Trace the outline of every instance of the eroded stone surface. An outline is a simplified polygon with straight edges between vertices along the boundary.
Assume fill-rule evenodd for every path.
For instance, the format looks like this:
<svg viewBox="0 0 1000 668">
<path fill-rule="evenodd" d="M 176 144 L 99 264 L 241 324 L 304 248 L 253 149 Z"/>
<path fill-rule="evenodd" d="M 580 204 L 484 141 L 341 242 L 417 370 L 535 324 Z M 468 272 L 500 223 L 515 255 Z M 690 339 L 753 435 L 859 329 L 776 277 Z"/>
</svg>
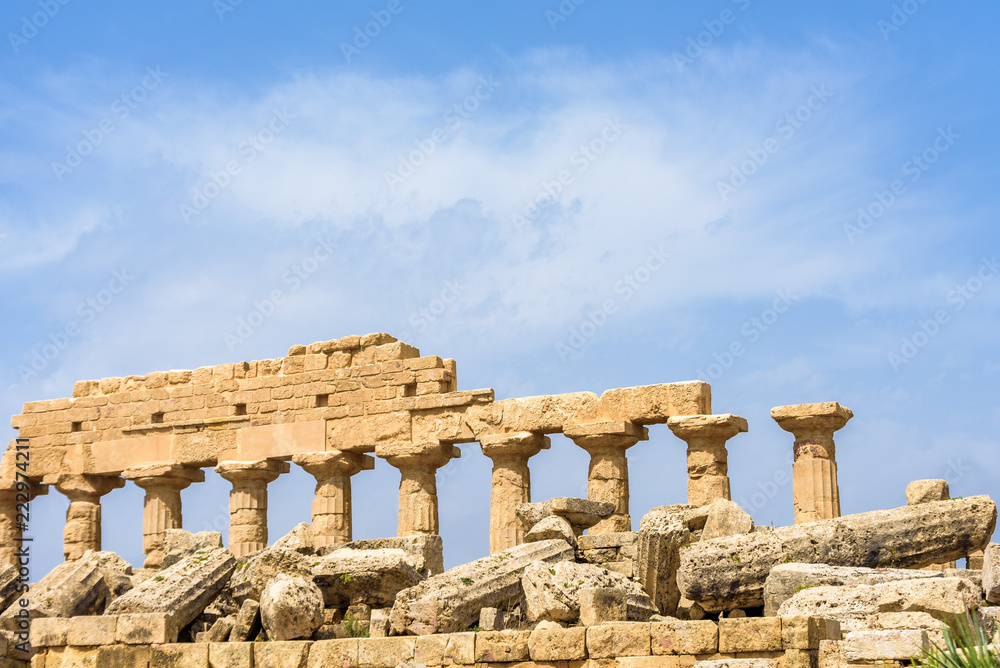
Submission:
<svg viewBox="0 0 1000 668">
<path fill-rule="evenodd" d="M 534 563 L 525 568 L 521 581 L 527 608 L 526 612 L 528 621 L 533 622 L 540 620 L 570 622 L 579 620 L 581 609 L 579 593 L 581 588 L 607 588 L 620 590 L 623 594 L 623 608 L 629 596 L 647 600 L 647 605 L 652 606 L 645 592 L 635 583 L 620 574 L 592 565 L 566 561 L 554 563 Z"/>
<path fill-rule="evenodd" d="M 534 542 L 544 540 L 560 539 L 564 540 L 572 546 L 576 546 L 577 541 L 572 527 L 568 521 L 562 517 L 553 515 L 544 518 L 532 527 L 524 536 L 524 542 Z"/>
<path fill-rule="evenodd" d="M 723 498 L 718 498 L 709 503 L 706 521 L 700 540 L 706 540 L 728 536 L 750 533 L 754 527 L 754 523 L 751 517 L 736 503 Z"/>
<path fill-rule="evenodd" d="M 107 584 L 96 559 L 81 559 L 60 564 L 31 588 L 26 597 L 29 601 L 27 608 L 32 619 L 38 617 L 69 617 L 100 614 L 103 610 L 108 593 Z M 21 610 L 19 600 L 15 600 L 0 617 L 0 627 L 10 630 L 16 629 L 15 615 Z"/>
<path fill-rule="evenodd" d="M 399 549 L 358 550 L 349 548 L 342 548 L 317 559 L 311 571 L 313 578 L 322 590 L 327 607 L 363 604 L 376 608 L 391 608 L 398 593 L 419 583 L 423 578 L 414 568 L 407 553 Z"/>
<path fill-rule="evenodd" d="M 162 569 L 173 565 L 197 551 L 202 550 L 223 547 L 222 536 L 220 532 L 205 531 L 196 533 L 191 533 L 182 529 L 168 529 L 165 533 L 163 550 L 164 554 L 162 562 Z"/>
<path fill-rule="evenodd" d="M 982 577 L 982 584 L 986 600 L 990 603 L 995 604 L 1000 604 L 1000 544 L 994 543 L 990 543 L 984 551 Z"/>
<path fill-rule="evenodd" d="M 278 575 L 262 592 L 260 607 L 261 622 L 270 639 L 279 641 L 309 638 L 323 623 L 323 596 L 321 591 L 309 578 Z"/>
<path fill-rule="evenodd" d="M 279 547 L 271 547 L 239 558 L 229 585 L 233 598 L 240 603 L 248 599 L 259 600 L 264 587 L 280 573 L 290 575 L 312 576 L 312 566 L 320 560 L 290 549 Z"/>
</svg>

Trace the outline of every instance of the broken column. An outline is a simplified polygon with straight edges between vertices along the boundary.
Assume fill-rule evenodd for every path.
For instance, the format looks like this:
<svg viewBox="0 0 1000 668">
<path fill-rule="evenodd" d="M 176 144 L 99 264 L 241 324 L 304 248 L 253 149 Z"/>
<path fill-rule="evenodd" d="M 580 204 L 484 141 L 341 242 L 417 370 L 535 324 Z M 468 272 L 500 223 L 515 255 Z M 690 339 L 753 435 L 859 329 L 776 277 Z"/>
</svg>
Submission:
<svg viewBox="0 0 1000 668">
<path fill-rule="evenodd" d="M 810 523 L 697 542 L 680 551 L 679 588 L 684 596 L 699 603 L 707 612 L 761 606 L 764 602 L 764 584 L 771 569 L 778 564 L 794 562 L 875 568 L 916 568 L 953 559 L 986 546 L 996 525 L 997 507 L 987 495 L 947 501 L 931 502 L 889 510 L 880 510 Z"/>
<path fill-rule="evenodd" d="M 164 554 L 164 541 L 167 529 L 182 529 L 182 509 L 180 492 L 194 482 L 204 482 L 204 473 L 199 469 L 194 469 L 174 463 L 158 463 L 138 466 L 123 470 L 122 476 L 127 480 L 131 480 L 145 491 L 143 519 L 143 551 L 146 556 L 144 562 L 144 568 L 157 568 L 161 566 Z"/>
<path fill-rule="evenodd" d="M 516 514 L 517 505 L 530 502 L 530 474 L 528 466 L 529 458 L 550 447 L 550 438 L 531 432 L 513 433 L 479 437 L 483 453 L 493 461 L 490 514 L 490 552 L 495 553 L 523 543 L 524 531 Z"/>
<path fill-rule="evenodd" d="M 22 564 L 19 555 L 22 537 L 22 527 L 25 523 L 24 514 L 24 507 L 17 504 L 29 503 L 35 496 L 47 494 L 48 490 L 47 486 L 9 479 L 0 479 L 0 563 L 6 563 L 19 568 Z"/>
<path fill-rule="evenodd" d="M 687 484 L 688 504 L 700 506 L 709 504 L 717 498 L 731 500 L 730 483 L 728 471 L 726 441 L 739 433 L 749 431 L 745 418 L 729 414 L 716 415 L 699 415 L 668 418 L 667 425 L 676 436 L 687 443 L 687 465 L 688 479 Z"/>
<path fill-rule="evenodd" d="M 289 472 L 290 467 L 288 463 L 264 459 L 257 461 L 227 461 L 219 463 L 214 470 L 231 483 L 233 488 L 230 494 L 230 513 L 229 550 L 238 558 L 265 548 L 268 540 L 267 521 L 267 485 L 276 479 L 280 474 Z"/>
<path fill-rule="evenodd" d="M 124 486 L 125 480 L 119 477 L 78 474 L 57 474 L 45 477 L 44 482 L 54 484 L 58 491 L 68 497 L 70 501 L 64 533 L 64 555 L 67 560 L 79 559 L 87 550 L 101 551 L 101 509 L 100 498 L 113 490 Z"/>
<path fill-rule="evenodd" d="M 364 454 L 333 450 L 326 452 L 301 453 L 293 456 L 293 461 L 316 479 L 315 498 L 312 505 L 312 527 L 314 546 L 318 549 L 325 546 L 340 545 L 352 541 L 351 477 L 363 470 L 373 470 L 375 458 Z"/>
<path fill-rule="evenodd" d="M 950 499 L 950 492 L 948 482 L 942 479 L 927 479 L 912 481 L 906 488 L 907 505 L 917 505 L 917 504 Z M 951 561 L 927 566 L 922 570 L 942 571 L 947 568 L 956 568 L 956 561 Z"/>
<path fill-rule="evenodd" d="M 625 451 L 639 441 L 648 439 L 648 429 L 629 421 L 619 422 L 605 422 L 575 425 L 567 425 L 564 429 L 564 434 L 589 453 L 591 457 L 588 473 L 588 499 L 592 501 L 613 503 L 616 508 L 614 513 L 591 528 L 589 534 L 594 535 L 606 533 L 631 531 L 631 519 L 629 513 L 629 486 L 627 460 Z"/>
<path fill-rule="evenodd" d="M 795 437 L 794 447 L 793 486 L 794 520 L 795 524 L 839 517 L 840 507 L 833 433 L 842 428 L 853 415 L 852 411 L 835 402 L 793 405 L 772 408 L 771 415 L 781 428 L 792 433 Z"/>
<path fill-rule="evenodd" d="M 459 449 L 453 445 L 436 442 L 380 444 L 376 447 L 376 455 L 384 459 L 391 465 L 400 470 L 398 536 L 439 534 L 438 503 L 436 484 L 436 471 L 453 458 L 461 457 Z"/>
</svg>

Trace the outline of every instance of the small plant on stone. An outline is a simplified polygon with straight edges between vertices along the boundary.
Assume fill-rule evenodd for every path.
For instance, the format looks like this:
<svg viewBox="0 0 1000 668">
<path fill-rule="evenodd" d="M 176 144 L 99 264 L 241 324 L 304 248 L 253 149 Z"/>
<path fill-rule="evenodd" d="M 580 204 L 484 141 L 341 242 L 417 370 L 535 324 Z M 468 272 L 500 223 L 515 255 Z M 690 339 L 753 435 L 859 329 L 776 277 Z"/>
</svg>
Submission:
<svg viewBox="0 0 1000 668">
<path fill-rule="evenodd" d="M 370 632 L 361 621 L 348 617 L 343 620 L 342 625 L 345 635 L 349 638 L 365 638 L 369 637 Z"/>
<path fill-rule="evenodd" d="M 917 668 L 1000 668 L 1000 638 L 995 639 L 995 643 L 991 646 L 985 630 L 981 624 L 967 616 L 956 616 L 952 622 L 943 628 L 944 646 L 934 643 L 919 656 L 914 658 L 913 665 Z"/>
<path fill-rule="evenodd" d="M 339 575 L 339 578 L 343 584 L 347 584 L 351 582 L 353 578 L 351 574 L 347 573 L 346 573 Z"/>
<path fill-rule="evenodd" d="M 465 585 L 469 586 L 473 584 L 473 581 L 469 578 L 461 578 L 461 582 Z"/>
</svg>

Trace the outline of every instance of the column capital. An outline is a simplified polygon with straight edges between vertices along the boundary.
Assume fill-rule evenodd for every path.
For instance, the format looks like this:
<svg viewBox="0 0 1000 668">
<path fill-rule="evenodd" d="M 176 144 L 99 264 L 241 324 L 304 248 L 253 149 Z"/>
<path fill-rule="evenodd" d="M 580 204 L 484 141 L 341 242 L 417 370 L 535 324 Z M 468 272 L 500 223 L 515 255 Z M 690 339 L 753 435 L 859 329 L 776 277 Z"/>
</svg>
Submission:
<svg viewBox="0 0 1000 668">
<path fill-rule="evenodd" d="M 537 454 L 544 449 L 548 449 L 552 446 L 549 437 L 534 432 L 527 431 L 488 435 L 484 435 L 479 438 L 483 454 L 491 459 L 511 457 L 518 457 L 529 458 Z"/>
<path fill-rule="evenodd" d="M 568 425 L 563 428 L 563 434 L 572 440 L 579 446 L 585 449 L 610 447 L 624 450 L 634 445 L 639 441 L 648 440 L 648 429 L 630 421 L 608 421 L 602 422 Z"/>
<path fill-rule="evenodd" d="M 23 494 L 24 492 L 18 489 L 18 485 L 23 483 L 23 481 L 17 481 L 13 479 L 5 479 L 0 479 L 0 498 L 6 497 L 13 501 L 17 494 Z M 33 482 L 28 482 L 28 495 L 29 501 L 38 496 L 48 495 L 50 485 Z"/>
<path fill-rule="evenodd" d="M 783 430 L 796 434 L 823 433 L 831 434 L 844 427 L 853 416 L 852 411 L 836 402 L 827 402 L 823 403 L 791 405 L 775 407 L 771 409 L 771 416 Z"/>
<path fill-rule="evenodd" d="M 674 435 L 686 442 L 705 439 L 720 440 L 724 442 L 738 434 L 748 432 L 748 425 L 745 418 L 730 414 L 718 414 L 716 415 L 697 415 L 673 417 L 668 418 L 667 425 Z"/>
<path fill-rule="evenodd" d="M 125 479 L 117 476 L 105 476 L 85 474 L 56 474 L 42 478 L 45 484 L 53 484 L 59 492 L 71 499 L 91 497 L 101 497 L 125 485 Z"/>
<path fill-rule="evenodd" d="M 259 481 L 265 483 L 269 483 L 275 480 L 282 474 L 290 472 L 290 466 L 287 462 L 266 459 L 254 461 L 222 461 L 214 469 L 221 477 L 234 484 L 247 481 Z"/>
<path fill-rule="evenodd" d="M 176 463 L 155 463 L 141 465 L 124 469 L 121 475 L 124 479 L 133 481 L 137 486 L 145 490 L 157 488 L 165 488 L 181 490 L 196 482 L 204 482 L 205 478 L 204 472 L 200 469 L 187 467 Z"/>
<path fill-rule="evenodd" d="M 461 453 L 458 447 L 443 442 L 427 442 L 380 444 L 376 446 L 376 455 L 385 460 L 391 465 L 398 469 L 408 468 L 428 470 L 435 470 L 447 464 L 451 459 L 460 458 Z"/>
<path fill-rule="evenodd" d="M 353 452 L 334 450 L 330 451 L 301 453 L 293 455 L 292 461 L 314 477 L 327 479 L 335 475 L 352 476 L 364 470 L 373 470 L 375 465 L 374 458 L 369 455 Z"/>
</svg>

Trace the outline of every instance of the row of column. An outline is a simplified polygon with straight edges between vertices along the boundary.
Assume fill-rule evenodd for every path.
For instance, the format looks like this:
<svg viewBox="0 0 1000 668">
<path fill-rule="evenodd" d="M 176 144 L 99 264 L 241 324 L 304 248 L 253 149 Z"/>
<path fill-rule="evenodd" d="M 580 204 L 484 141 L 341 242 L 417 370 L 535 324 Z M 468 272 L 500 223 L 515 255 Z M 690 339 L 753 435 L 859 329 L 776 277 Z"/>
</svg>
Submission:
<svg viewBox="0 0 1000 668">
<path fill-rule="evenodd" d="M 101 550 L 101 497 L 131 480 L 145 491 L 143 526 L 144 567 L 161 566 L 166 530 L 182 526 L 180 492 L 192 483 L 205 480 L 202 470 L 164 462 L 134 467 L 117 476 L 61 474 L 48 481 L 71 500 L 64 535 L 64 554 L 68 560 L 78 558 L 88 550 Z M 793 494 L 796 523 L 840 516 L 833 434 L 853 416 L 849 410 L 835 403 L 778 407 L 771 412 L 780 427 L 794 434 Z M 649 436 L 646 428 L 628 421 L 567 425 L 562 432 L 589 453 L 588 499 L 615 504 L 614 512 L 589 530 L 591 534 L 631 531 L 627 450 Z M 530 502 L 529 459 L 551 445 L 548 437 L 531 431 L 481 436 L 482 452 L 493 462 L 490 521 L 490 548 L 493 553 L 521 544 L 524 532 L 514 512 L 519 504 Z M 673 417 L 666 423 L 673 433 L 687 443 L 688 503 L 703 506 L 718 498 L 731 499 L 726 441 L 747 429 L 746 419 L 731 414 Z M 400 471 L 398 536 L 439 534 L 436 470 L 460 454 L 454 446 L 435 442 L 397 445 L 383 450 L 377 447 L 376 454 Z M 374 457 L 358 453 L 333 451 L 297 454 L 291 459 L 317 480 L 312 511 L 314 539 L 317 547 L 347 543 L 352 539 L 351 476 L 374 467 Z M 214 469 L 231 484 L 229 549 L 238 557 L 267 547 L 267 485 L 291 469 L 286 462 L 263 460 L 249 462 L 223 461 Z M 16 522 L 14 492 L 0 486 L 0 559 L 16 564 L 16 544 L 20 537 Z"/>
</svg>

